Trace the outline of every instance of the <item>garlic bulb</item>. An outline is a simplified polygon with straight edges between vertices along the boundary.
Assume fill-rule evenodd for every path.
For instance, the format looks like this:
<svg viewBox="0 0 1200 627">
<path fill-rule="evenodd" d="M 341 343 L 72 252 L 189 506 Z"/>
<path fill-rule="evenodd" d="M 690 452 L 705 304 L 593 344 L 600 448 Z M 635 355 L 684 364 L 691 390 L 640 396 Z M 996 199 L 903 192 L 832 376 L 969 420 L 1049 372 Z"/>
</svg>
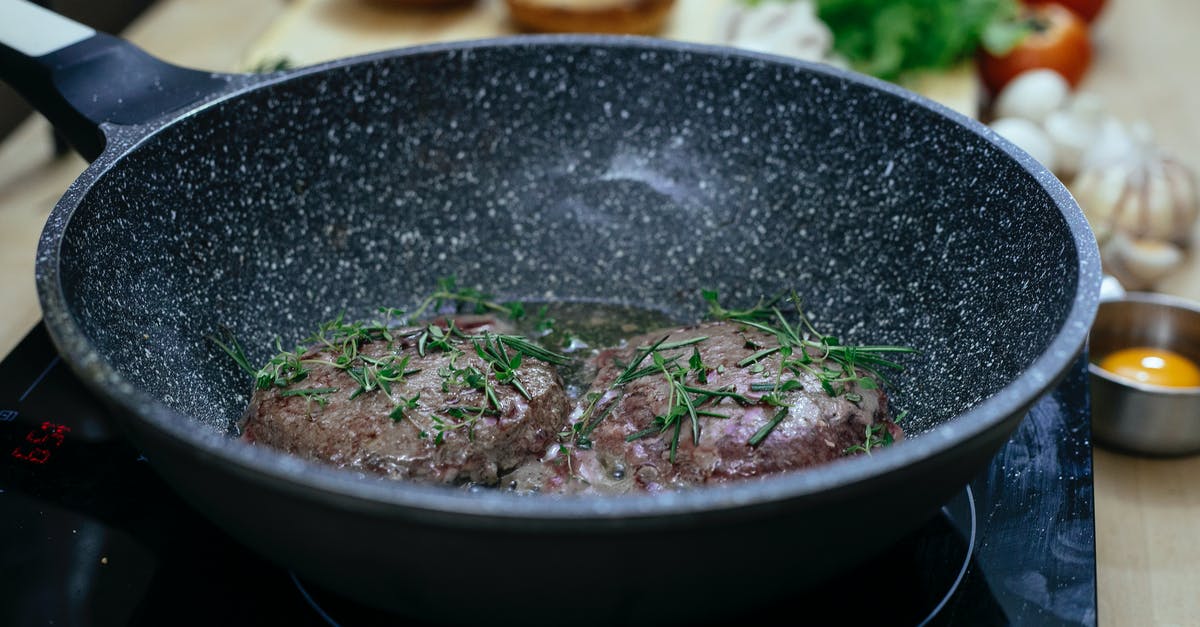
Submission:
<svg viewBox="0 0 1200 627">
<path fill-rule="evenodd" d="M 743 5 L 728 12 L 723 24 L 720 40 L 728 45 L 754 51 L 788 56 L 811 61 L 826 61 L 833 45 L 833 35 L 827 25 L 818 18 L 812 0 L 800 0 L 795 2 L 763 2 L 752 5 Z"/>
<path fill-rule="evenodd" d="M 1127 133 L 1115 126 L 1108 125 L 1100 138 L 1084 157 L 1078 174 L 1069 186 L 1097 237 L 1106 269 L 1132 289 L 1148 289 L 1181 263 L 1192 242 L 1193 226 L 1200 211 L 1200 199 L 1194 175 L 1186 166 L 1164 153 L 1154 144 L 1147 127 L 1137 126 Z"/>
</svg>

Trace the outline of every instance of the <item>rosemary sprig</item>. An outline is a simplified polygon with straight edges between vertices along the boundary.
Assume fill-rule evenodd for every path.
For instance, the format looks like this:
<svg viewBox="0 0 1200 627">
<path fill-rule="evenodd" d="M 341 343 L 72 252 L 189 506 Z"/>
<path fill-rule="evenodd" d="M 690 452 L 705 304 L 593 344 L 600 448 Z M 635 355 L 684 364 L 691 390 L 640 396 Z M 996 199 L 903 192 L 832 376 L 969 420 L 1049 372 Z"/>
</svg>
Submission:
<svg viewBox="0 0 1200 627">
<path fill-rule="evenodd" d="M 656 352 L 669 336 L 663 337 L 650 346 L 645 349 L 639 349 L 635 352 L 634 359 L 627 365 L 622 373 L 613 383 L 613 387 L 622 385 L 639 378 L 650 375 L 657 371 L 657 367 L 640 368 L 641 363 L 651 354 Z"/>
<path fill-rule="evenodd" d="M 675 349 L 697 344 L 708 339 L 708 336 L 698 336 L 689 339 L 667 343 L 659 343 L 649 346 L 639 346 L 637 350 L 659 350 L 659 351 Z"/>
<path fill-rule="evenodd" d="M 863 389 L 874 389 L 877 383 L 891 385 L 883 370 L 902 371 L 905 367 L 884 355 L 918 352 L 911 347 L 897 346 L 865 346 L 843 345 L 836 336 L 823 334 L 817 331 L 803 310 L 802 301 L 794 291 L 790 293 L 785 306 L 782 293 L 744 310 L 727 309 L 721 306 L 716 291 L 704 290 L 701 295 L 709 303 L 711 319 L 732 321 L 776 337 L 777 345 L 764 347 L 737 363 L 741 368 L 755 363 L 777 352 L 784 352 L 781 369 L 787 368 L 798 374 L 802 371 L 807 371 L 816 376 L 825 392 L 833 396 L 846 394 L 854 383 Z M 795 318 L 789 322 L 788 312 Z M 827 367 L 830 362 L 836 367 Z M 789 359 L 794 354 L 798 357 Z"/>
<path fill-rule="evenodd" d="M 498 303 L 494 300 L 494 296 L 472 288 L 458 288 L 456 277 L 450 276 L 438 279 L 435 291 L 424 299 L 413 312 L 411 318 L 419 319 L 428 313 L 440 311 L 448 305 L 452 305 L 456 313 L 466 313 L 483 314 L 490 311 L 504 314 L 512 320 L 520 320 L 526 316 L 524 306 L 521 302 Z"/>
<path fill-rule="evenodd" d="M 278 391 L 279 397 L 303 397 L 310 401 L 318 403 L 319 406 L 324 406 L 329 402 L 328 395 L 339 391 L 339 388 L 329 387 L 317 388 L 287 389 Z"/>
<path fill-rule="evenodd" d="M 693 443 L 698 445 L 700 436 L 699 418 L 696 407 L 698 401 L 709 400 L 706 395 L 711 391 L 687 387 L 684 382 L 689 370 L 678 365 L 675 360 L 669 360 L 656 350 L 651 353 L 653 364 L 669 384 L 669 391 L 667 404 L 668 410 L 665 414 L 657 416 L 653 419 L 651 427 L 627 436 L 625 441 L 631 441 L 672 430 L 669 459 L 673 464 L 676 457 L 683 418 L 687 416 L 690 420 Z M 699 397 L 694 398 L 689 390 L 696 390 L 702 393 Z"/>
<path fill-rule="evenodd" d="M 565 365 L 569 360 L 567 356 L 544 348 L 536 343 L 531 342 L 523 336 L 502 334 L 485 333 L 480 335 L 464 336 L 468 340 L 473 341 L 490 337 L 498 343 L 519 353 L 534 359 L 555 365 Z"/>
<path fill-rule="evenodd" d="M 245 354 L 244 350 L 231 330 L 223 325 L 220 325 L 220 331 L 226 338 L 225 342 L 215 336 L 209 335 L 208 339 L 218 346 L 224 352 L 234 360 L 236 364 L 253 377 L 257 378 L 257 370 L 250 363 Z"/>
<path fill-rule="evenodd" d="M 764 441 L 770 434 L 782 421 L 788 414 L 789 411 L 787 407 L 781 407 L 767 423 L 752 435 L 748 442 L 752 446 L 756 447 Z"/>
<path fill-rule="evenodd" d="M 471 340 L 477 355 L 488 364 L 493 375 L 498 383 L 512 385 L 525 399 L 531 399 L 530 395 L 518 377 L 517 370 L 520 366 L 522 361 L 522 352 L 516 352 L 514 356 L 509 356 L 504 343 L 488 333 L 484 333 L 481 340 Z"/>
</svg>

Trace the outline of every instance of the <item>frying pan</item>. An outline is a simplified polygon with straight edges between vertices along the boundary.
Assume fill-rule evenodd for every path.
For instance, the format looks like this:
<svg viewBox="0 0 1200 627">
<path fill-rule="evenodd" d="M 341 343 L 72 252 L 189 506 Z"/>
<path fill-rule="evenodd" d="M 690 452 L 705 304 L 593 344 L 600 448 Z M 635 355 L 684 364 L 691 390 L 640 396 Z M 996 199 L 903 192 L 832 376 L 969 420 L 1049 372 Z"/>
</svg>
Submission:
<svg viewBox="0 0 1200 627">
<path fill-rule="evenodd" d="M 176 490 L 237 539 L 317 585 L 386 610 L 440 622 L 691 622 L 729 616 L 844 571 L 916 529 L 987 464 L 1037 398 L 1053 386 L 1079 353 L 1096 310 L 1100 277 L 1097 247 L 1078 206 L 1048 170 L 981 125 L 901 88 L 830 67 L 729 49 L 638 38 L 571 36 L 525 37 L 415 47 L 266 75 L 215 75 L 170 66 L 123 42 L 11 1 L 2 5 L 4 30 L 3 71 L 93 162 L 56 204 L 39 245 L 36 281 L 47 327 L 66 362 L 113 408 L 128 435 Z M 451 275 L 505 299 L 590 301 L 638 305 L 688 321 L 704 315 L 699 289 L 716 289 L 732 306 L 795 287 L 818 325 L 848 340 L 918 347 L 891 395 L 910 438 L 884 450 L 811 469 L 718 487 L 621 497 L 522 496 L 386 481 L 306 462 L 229 436 L 252 384 L 206 337 L 227 324 L 260 362 L 277 334 L 289 345 L 338 312 L 369 318 L 378 305 L 411 306 L 442 277 Z"/>
</svg>

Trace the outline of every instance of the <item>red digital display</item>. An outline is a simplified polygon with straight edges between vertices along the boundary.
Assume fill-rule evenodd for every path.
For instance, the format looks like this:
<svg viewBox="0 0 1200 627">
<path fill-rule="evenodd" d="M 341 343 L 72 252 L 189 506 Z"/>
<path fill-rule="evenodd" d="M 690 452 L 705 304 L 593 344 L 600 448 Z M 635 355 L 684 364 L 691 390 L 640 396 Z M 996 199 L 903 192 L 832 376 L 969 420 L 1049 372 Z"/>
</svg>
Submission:
<svg viewBox="0 0 1200 627">
<path fill-rule="evenodd" d="M 26 435 L 24 444 L 13 449 L 12 457 L 28 462 L 38 464 L 44 464 L 50 459 L 52 450 L 61 446 L 71 429 L 67 426 L 49 422 L 43 422 L 40 428 L 32 430 Z"/>
</svg>

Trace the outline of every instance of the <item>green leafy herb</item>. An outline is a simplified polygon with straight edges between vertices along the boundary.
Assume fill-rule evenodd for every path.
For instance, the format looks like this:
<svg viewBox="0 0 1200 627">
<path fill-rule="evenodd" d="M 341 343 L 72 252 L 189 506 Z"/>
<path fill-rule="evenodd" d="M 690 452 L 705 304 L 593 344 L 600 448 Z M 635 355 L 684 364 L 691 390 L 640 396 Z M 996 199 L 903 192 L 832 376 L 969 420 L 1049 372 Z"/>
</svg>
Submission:
<svg viewBox="0 0 1200 627">
<path fill-rule="evenodd" d="M 985 40 L 993 47 L 1014 46 L 1020 35 L 1005 32 L 1003 25 L 1011 23 L 1019 8 L 1018 0 L 816 0 L 817 15 L 832 30 L 834 51 L 849 61 L 856 70 L 888 80 L 895 80 L 912 71 L 945 69 L 971 56 Z"/>
<path fill-rule="evenodd" d="M 309 371 L 303 366 L 300 357 L 304 350 L 299 347 L 291 351 L 283 350 L 280 341 L 277 337 L 276 344 L 277 354 L 269 359 L 267 363 L 255 375 L 256 387 L 262 391 L 273 386 L 278 387 L 287 387 L 307 378 Z"/>
<path fill-rule="evenodd" d="M 315 402 L 322 406 L 328 403 L 327 395 L 337 392 L 340 388 L 326 387 L 321 388 L 313 388 L 291 389 L 279 390 L 279 397 L 303 397 L 310 401 Z"/>
<path fill-rule="evenodd" d="M 409 317 L 404 310 L 391 307 L 377 308 L 382 319 L 367 321 L 348 321 L 344 312 L 321 324 L 304 341 L 311 349 L 284 350 L 277 338 L 276 352 L 262 368 L 254 369 L 232 331 L 221 327 L 223 338 L 209 337 L 242 369 L 252 376 L 258 389 L 283 388 L 282 396 L 302 396 L 324 405 L 332 388 L 287 389 L 308 377 L 309 367 L 318 364 L 341 370 L 358 385 L 349 399 L 377 390 L 393 397 L 393 386 L 421 370 L 409 368 L 412 355 L 399 355 L 392 350 L 398 341 L 415 347 L 422 358 L 430 350 L 450 353 L 449 364 L 439 369 L 443 390 L 456 386 L 482 391 L 485 400 L 482 407 L 451 407 L 430 415 L 427 422 L 417 416 L 419 394 L 409 398 L 398 396 L 389 417 L 396 421 L 408 419 L 418 426 L 421 437 L 433 436 L 441 444 L 447 431 L 464 428 L 473 435 L 473 426 L 479 417 L 499 410 L 499 401 L 492 383 L 510 385 L 527 398 L 531 397 L 518 376 L 518 370 L 526 357 L 561 366 L 568 361 L 566 356 L 547 349 L 519 335 L 485 333 L 476 335 L 464 334 L 450 318 L 442 324 L 426 323 L 417 328 L 399 329 L 415 317 L 451 308 L 456 312 L 500 312 L 513 319 L 522 319 L 526 314 L 522 303 L 496 303 L 490 295 L 474 289 L 457 287 L 454 277 L 439 280 L 435 291 Z M 459 367 L 456 362 L 463 353 L 460 347 L 469 343 L 487 366 L 487 373 L 472 365 Z M 386 342 L 388 354 L 377 357 L 364 353 L 364 346 L 376 342 Z M 544 306 L 538 311 L 539 328 L 550 328 L 553 324 Z M 301 358 L 307 351 L 314 354 L 308 358 Z"/>
<path fill-rule="evenodd" d="M 618 376 L 613 385 L 614 387 L 622 385 L 639 378 L 650 375 L 657 371 L 657 367 L 640 368 L 641 365 L 648 356 L 656 351 L 665 341 L 669 335 L 660 339 L 650 346 L 645 349 L 640 349 L 635 352 L 634 358 L 625 368 L 621 375 Z"/>
<path fill-rule="evenodd" d="M 787 407 L 781 407 L 767 423 L 752 435 L 748 442 L 752 446 L 756 447 L 764 441 L 769 434 L 778 426 L 787 415 L 789 411 Z"/>
<path fill-rule="evenodd" d="M 392 412 L 388 415 L 391 419 L 398 422 L 406 417 L 406 413 L 416 409 L 419 404 L 420 392 L 410 398 L 398 397 L 398 401 Z"/>
<path fill-rule="evenodd" d="M 550 364 L 561 365 L 568 363 L 569 359 L 564 355 L 549 350 L 518 335 L 496 334 L 487 333 L 480 335 L 466 336 L 466 339 L 473 341 L 489 337 L 494 338 L 496 342 L 521 354 Z"/>
<path fill-rule="evenodd" d="M 276 339 L 277 354 L 270 359 L 262 368 L 256 369 L 251 365 L 242 347 L 231 330 L 222 326 L 221 331 L 226 337 L 225 342 L 212 335 L 208 338 L 233 359 L 240 367 L 255 379 L 255 388 L 265 390 L 273 386 L 286 387 L 307 378 L 308 372 L 299 359 L 303 349 L 298 347 L 293 351 L 282 350 L 280 339 Z"/>
<path fill-rule="evenodd" d="M 848 390 L 848 384 L 854 383 L 865 389 L 874 389 L 876 382 L 890 384 L 882 370 L 901 372 L 905 367 L 889 358 L 891 354 L 915 353 L 915 348 L 900 346 L 866 346 L 844 345 L 834 336 L 822 334 L 816 330 L 804 312 L 799 296 L 792 292 L 787 303 L 781 294 L 745 310 L 732 310 L 721 307 L 716 292 L 706 291 L 703 295 L 710 305 L 710 317 L 739 323 L 774 336 L 778 345 L 760 350 L 737 364 L 744 367 L 777 352 L 782 352 L 781 369 L 789 369 L 797 374 L 808 372 L 816 376 L 825 391 L 835 396 Z"/>
<path fill-rule="evenodd" d="M 873 449 L 886 446 L 890 446 L 894 441 L 894 437 L 885 423 L 877 422 L 866 427 L 864 442 L 847 448 L 844 454 L 865 453 L 869 455 Z"/>
<path fill-rule="evenodd" d="M 519 302 L 498 303 L 494 300 L 494 296 L 473 288 L 458 287 L 456 277 L 450 276 L 438 280 L 436 290 L 424 300 L 413 312 L 412 318 L 419 319 L 426 314 L 440 312 L 447 306 L 452 306 L 455 313 L 465 313 L 482 314 L 490 312 L 502 313 L 513 320 L 519 320 L 525 317 L 524 305 Z"/>
<path fill-rule="evenodd" d="M 899 346 L 865 346 L 845 345 L 836 337 L 818 332 L 804 312 L 801 300 L 795 292 L 766 299 L 747 309 L 727 309 L 720 304 L 718 292 L 706 290 L 701 295 L 710 305 L 710 318 L 735 322 L 775 337 L 776 345 L 766 346 L 746 338 L 746 347 L 756 351 L 738 363 L 739 367 L 747 367 L 756 375 L 766 370 L 761 362 L 766 357 L 779 354 L 779 366 L 772 381 L 751 383 L 751 391 L 767 392 L 759 401 L 772 406 L 785 406 L 784 393 L 804 387 L 800 377 L 806 374 L 814 376 L 824 392 L 834 397 L 841 396 L 854 403 L 861 402 L 863 397 L 856 390 L 873 390 L 880 384 L 891 384 L 882 371 L 903 371 L 903 365 L 893 360 L 890 355 L 916 352 L 914 348 Z M 752 446 L 762 441 L 787 414 L 779 414 L 751 439 Z M 784 373 L 792 373 L 792 378 L 784 378 Z"/>
<path fill-rule="evenodd" d="M 284 55 L 272 57 L 264 57 L 249 68 L 249 73 L 265 73 L 276 72 L 293 68 L 295 64 L 290 58 Z"/>
<path fill-rule="evenodd" d="M 505 344 L 486 332 L 480 340 L 471 340 L 477 355 L 489 365 L 492 373 L 497 382 L 510 385 L 527 399 L 532 398 L 516 374 L 522 360 L 522 353 L 518 352 L 510 356 L 505 348 Z"/>
<path fill-rule="evenodd" d="M 671 430 L 671 441 L 669 459 L 674 464 L 684 417 L 689 419 L 694 444 L 698 444 L 700 435 L 699 417 L 696 406 L 701 402 L 727 393 L 715 392 L 686 386 L 684 382 L 689 370 L 678 365 L 677 360 L 664 358 L 658 351 L 650 351 L 654 366 L 665 378 L 669 386 L 667 413 L 654 417 L 651 427 L 627 436 L 625 441 L 632 441 Z M 693 397 L 693 390 L 702 396 Z"/>
</svg>

